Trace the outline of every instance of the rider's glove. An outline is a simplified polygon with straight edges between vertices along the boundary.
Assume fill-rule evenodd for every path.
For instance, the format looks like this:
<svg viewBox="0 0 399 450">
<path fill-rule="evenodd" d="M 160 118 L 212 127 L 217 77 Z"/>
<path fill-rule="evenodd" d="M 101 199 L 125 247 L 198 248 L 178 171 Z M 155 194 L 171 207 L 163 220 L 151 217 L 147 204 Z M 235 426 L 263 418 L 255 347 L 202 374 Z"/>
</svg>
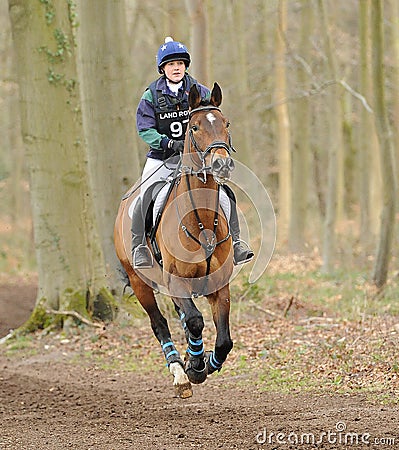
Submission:
<svg viewBox="0 0 399 450">
<path fill-rule="evenodd" d="M 184 140 L 173 140 L 171 139 L 168 143 L 168 148 L 172 150 L 173 150 L 174 154 L 176 154 L 183 153 L 184 147 Z"/>
</svg>

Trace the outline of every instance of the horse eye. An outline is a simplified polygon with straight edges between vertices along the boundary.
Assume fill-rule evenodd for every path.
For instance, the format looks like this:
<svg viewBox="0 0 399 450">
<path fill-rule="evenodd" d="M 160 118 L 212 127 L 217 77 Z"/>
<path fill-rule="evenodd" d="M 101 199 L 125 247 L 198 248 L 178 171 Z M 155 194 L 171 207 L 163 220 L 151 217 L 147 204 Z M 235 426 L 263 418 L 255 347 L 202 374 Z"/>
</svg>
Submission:
<svg viewBox="0 0 399 450">
<path fill-rule="evenodd" d="M 229 128 L 230 126 L 230 122 L 228 121 L 226 125 L 226 128 Z"/>
<path fill-rule="evenodd" d="M 197 125 L 193 125 L 191 128 L 192 132 L 193 130 L 194 132 L 199 130 L 199 127 Z"/>
</svg>

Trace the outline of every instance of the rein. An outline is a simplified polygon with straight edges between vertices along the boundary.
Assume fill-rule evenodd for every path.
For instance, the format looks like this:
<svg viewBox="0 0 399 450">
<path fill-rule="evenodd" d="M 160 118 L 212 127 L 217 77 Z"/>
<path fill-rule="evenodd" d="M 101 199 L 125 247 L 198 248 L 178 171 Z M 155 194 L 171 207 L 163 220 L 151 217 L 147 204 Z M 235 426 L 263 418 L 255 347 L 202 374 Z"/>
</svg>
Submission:
<svg viewBox="0 0 399 450">
<path fill-rule="evenodd" d="M 200 231 L 199 237 L 204 236 L 206 243 L 203 242 L 198 238 L 184 225 L 183 220 L 179 211 L 176 198 L 177 196 L 177 184 L 175 190 L 175 199 L 176 211 L 180 227 L 187 237 L 191 239 L 203 248 L 205 252 L 206 264 L 206 272 L 202 292 L 207 291 L 207 285 L 210 272 L 211 259 L 216 247 L 225 242 L 231 237 L 230 227 L 228 225 L 228 230 L 226 236 L 219 241 L 215 241 L 217 228 L 219 221 L 219 205 L 220 185 L 218 184 L 216 197 L 214 218 L 213 223 L 213 227 L 211 239 L 206 235 L 205 228 L 202 222 L 195 204 L 189 179 L 189 176 L 186 176 L 186 182 L 191 204 L 196 218 L 198 227 Z M 194 297 L 200 295 L 200 293 L 193 293 Z"/>
<path fill-rule="evenodd" d="M 219 203 L 220 185 L 218 185 L 215 206 L 215 211 L 213 225 L 213 235 L 210 241 L 204 233 L 206 244 L 204 243 L 189 231 L 185 225 L 184 226 L 176 201 L 176 207 L 177 213 L 182 231 L 190 238 L 202 247 L 205 251 L 206 257 L 207 259 L 211 257 L 216 247 L 217 246 L 228 240 L 231 234 L 229 229 L 227 234 L 224 238 L 219 241 L 215 242 L 216 234 L 217 227 L 219 222 Z M 186 177 L 186 182 L 190 199 L 191 204 L 193 208 L 193 211 L 196 217 L 198 227 L 201 234 L 205 229 L 205 228 L 199 216 L 198 211 L 195 204 L 189 179 L 189 177 Z M 176 198 L 176 189 L 175 191 L 175 200 Z"/>
</svg>

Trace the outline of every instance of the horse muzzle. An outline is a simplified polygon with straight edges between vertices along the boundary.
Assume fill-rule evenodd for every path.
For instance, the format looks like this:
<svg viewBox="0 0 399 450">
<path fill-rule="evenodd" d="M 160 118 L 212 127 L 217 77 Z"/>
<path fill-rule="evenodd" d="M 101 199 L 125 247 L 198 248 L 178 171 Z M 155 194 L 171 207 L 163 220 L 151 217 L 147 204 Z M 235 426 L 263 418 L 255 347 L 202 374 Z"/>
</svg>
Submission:
<svg viewBox="0 0 399 450">
<path fill-rule="evenodd" d="M 217 157 L 212 161 L 211 168 L 211 172 L 216 182 L 222 184 L 226 181 L 230 179 L 231 173 L 235 168 L 235 163 L 231 157 Z"/>
</svg>

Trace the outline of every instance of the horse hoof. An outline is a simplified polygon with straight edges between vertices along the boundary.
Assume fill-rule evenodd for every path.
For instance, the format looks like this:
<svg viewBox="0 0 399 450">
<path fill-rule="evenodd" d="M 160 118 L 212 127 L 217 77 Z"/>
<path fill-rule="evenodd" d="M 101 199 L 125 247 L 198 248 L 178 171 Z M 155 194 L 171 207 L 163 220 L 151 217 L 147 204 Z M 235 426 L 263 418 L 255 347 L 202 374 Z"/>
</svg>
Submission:
<svg viewBox="0 0 399 450">
<path fill-rule="evenodd" d="M 207 372 L 206 367 L 203 371 L 199 372 L 192 369 L 188 369 L 186 372 L 189 379 L 191 383 L 196 384 L 200 384 L 204 382 L 206 380 L 207 376 Z"/>
<path fill-rule="evenodd" d="M 179 361 L 174 361 L 176 362 L 171 363 L 169 367 L 170 371 L 174 377 L 174 385 L 177 396 L 181 398 L 188 398 L 192 396 L 192 390 L 191 385 L 185 372 L 183 368 L 183 363 Z"/>
<path fill-rule="evenodd" d="M 206 380 L 207 376 L 207 369 L 206 365 L 204 361 L 202 361 L 203 368 L 202 369 L 198 369 L 194 367 L 192 361 L 188 360 L 186 364 L 185 372 L 190 382 L 194 384 L 200 384 L 204 382 Z"/>
<path fill-rule="evenodd" d="M 186 398 L 190 398 L 193 394 L 193 393 L 190 381 L 186 383 L 181 385 L 175 385 L 175 388 L 177 397 L 184 399 Z"/>
</svg>

